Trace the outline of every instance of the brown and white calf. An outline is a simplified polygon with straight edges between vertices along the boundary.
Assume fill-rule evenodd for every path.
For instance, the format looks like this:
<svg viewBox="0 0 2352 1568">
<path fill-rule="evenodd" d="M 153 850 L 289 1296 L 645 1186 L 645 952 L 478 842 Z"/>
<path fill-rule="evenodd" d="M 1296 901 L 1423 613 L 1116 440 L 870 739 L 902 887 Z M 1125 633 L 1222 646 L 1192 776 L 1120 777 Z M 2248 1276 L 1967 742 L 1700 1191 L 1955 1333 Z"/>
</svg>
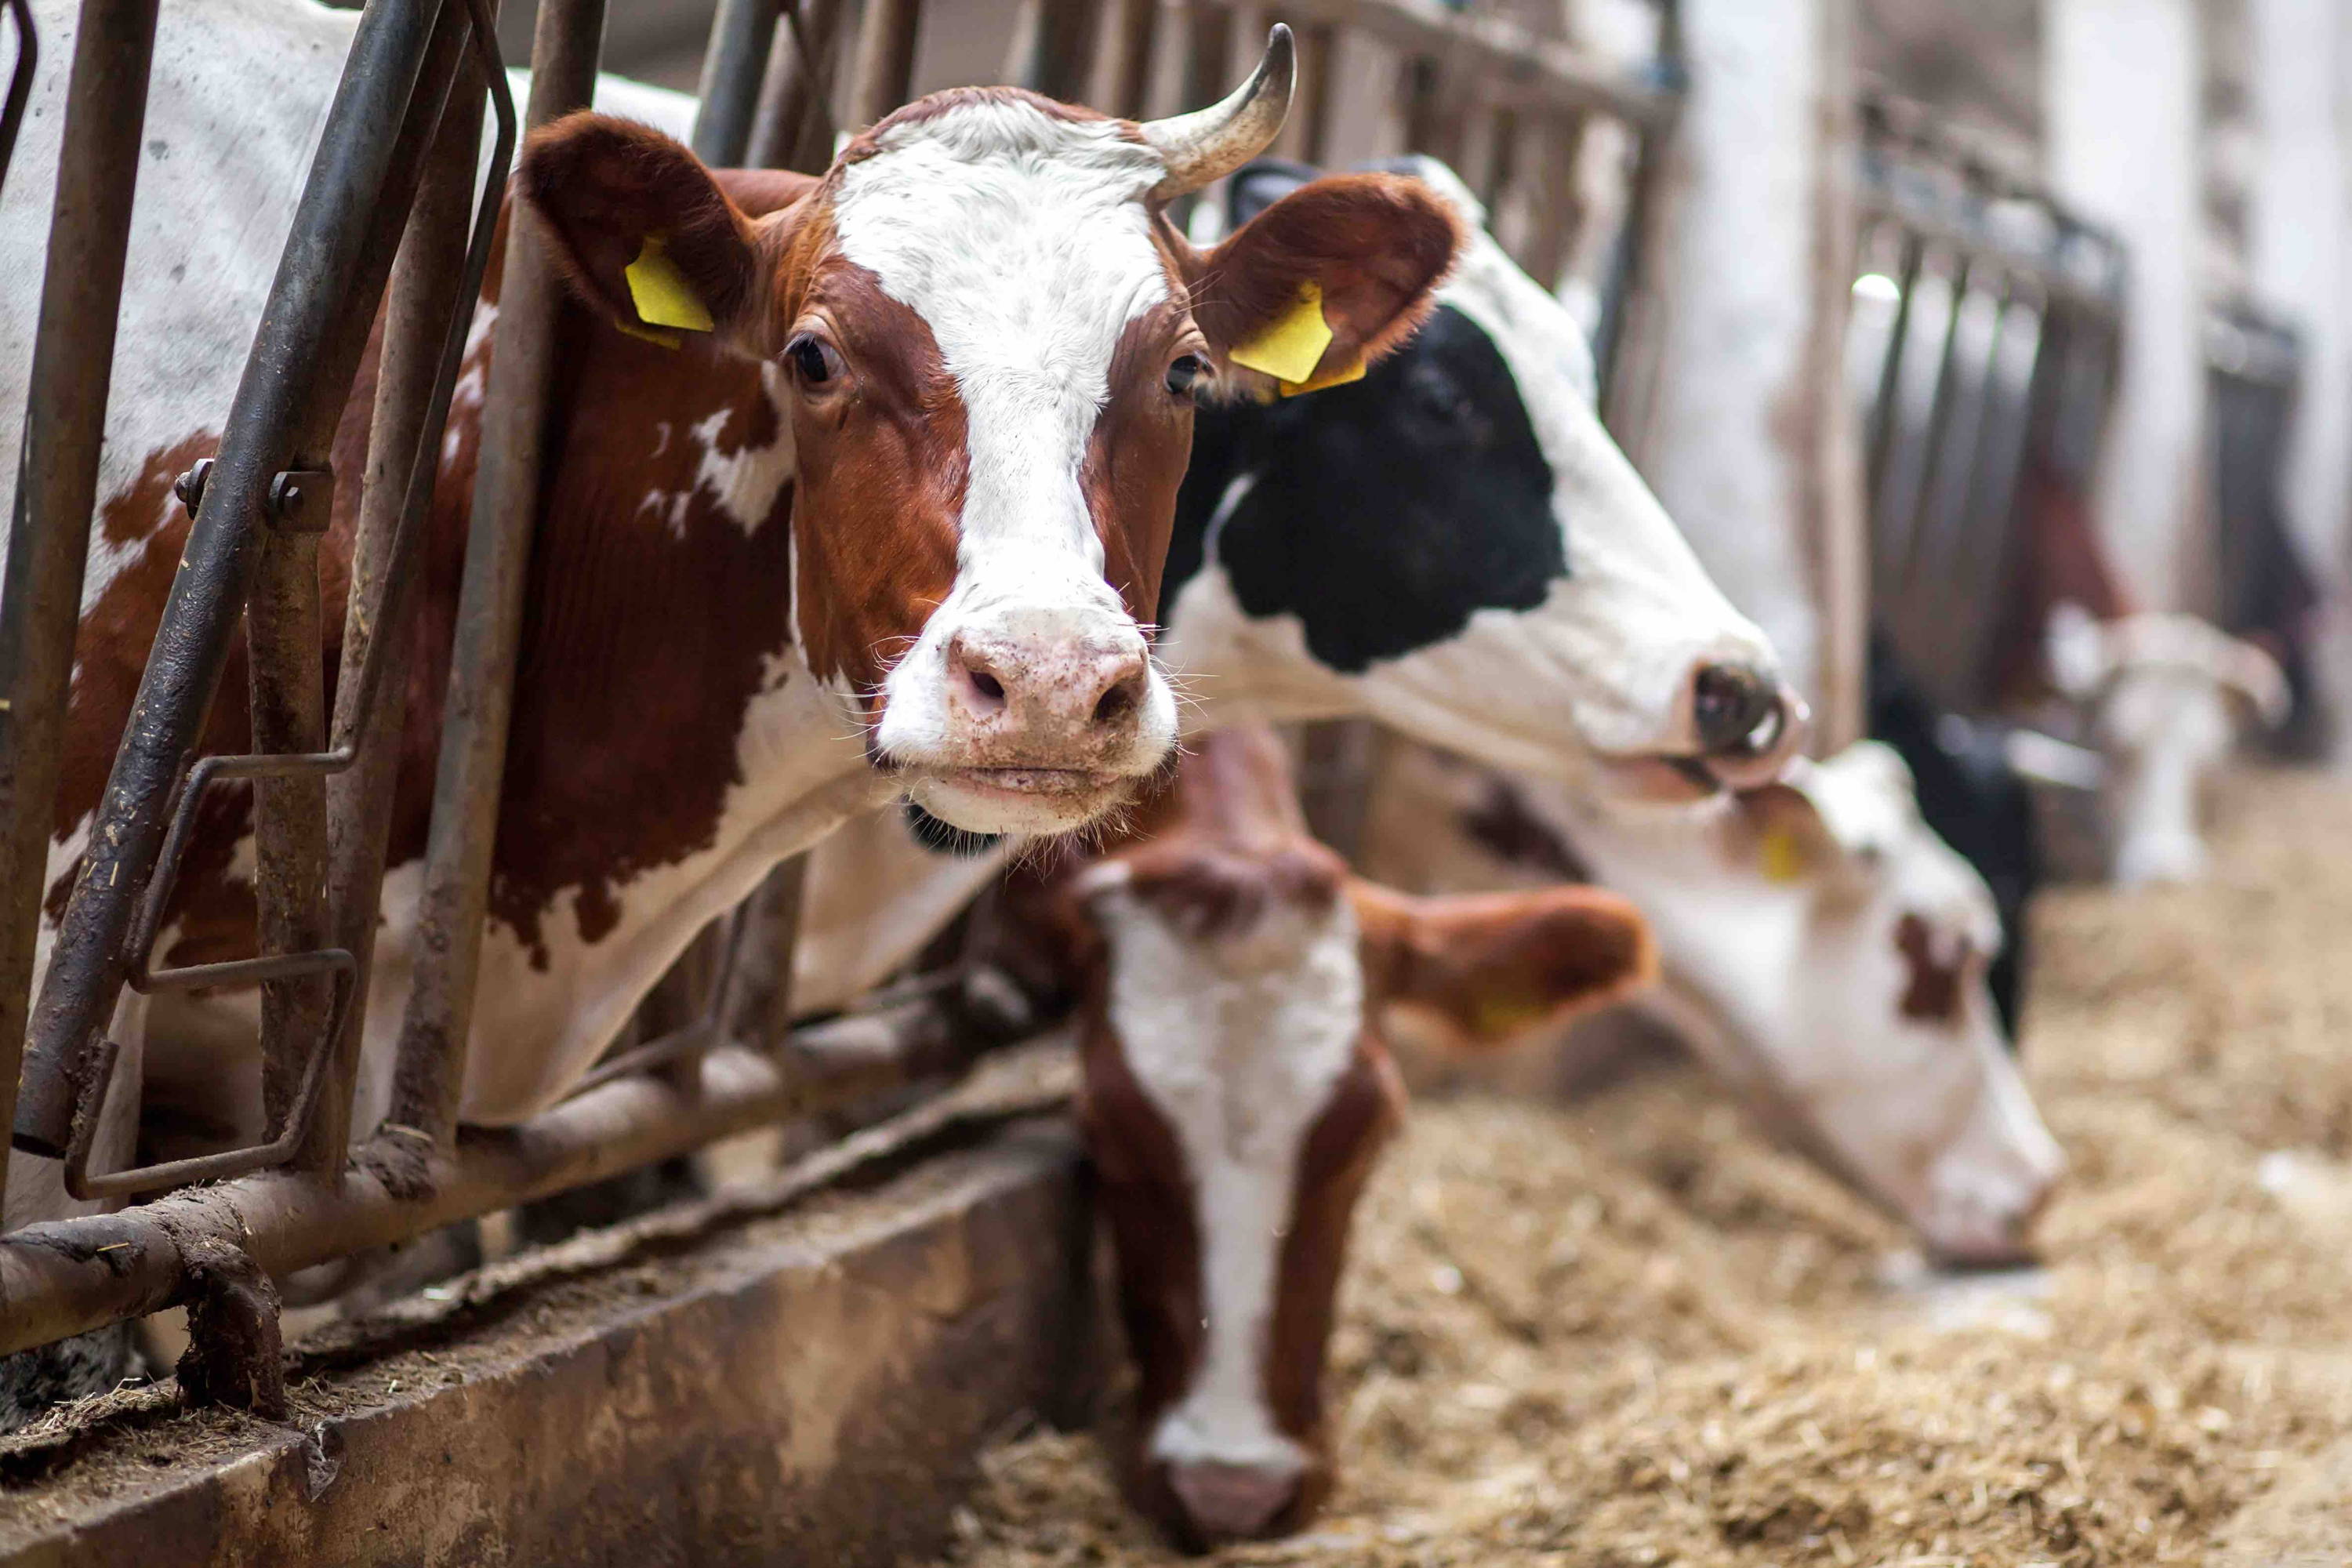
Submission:
<svg viewBox="0 0 2352 1568">
<path fill-rule="evenodd" d="M 1102 856 L 1015 878 L 1007 899 L 1045 963 L 1080 994 L 1083 1074 L 1080 1116 L 1116 1253 L 1121 1312 L 1139 1381 L 1122 1468 L 1133 1500 L 1180 1542 L 1194 1547 L 1297 1529 L 1319 1505 L 1334 1478 L 1323 1379 L 1351 1212 L 1404 1100 L 1379 1031 L 1383 1007 L 1412 1008 L 1464 1044 L 1492 1044 L 1543 1020 L 1612 999 L 1649 978 L 1654 964 L 1642 919 L 1615 894 L 1579 888 L 1423 900 L 1359 880 L 1306 830 L 1282 742 L 1262 726 L 1207 735 L 1166 792 L 1142 805 L 1126 840 Z"/>
<path fill-rule="evenodd" d="M 1114 805 L 1169 752 L 1176 706 L 1147 638 L 1198 387 L 1255 381 L 1228 354 L 1319 289 L 1328 373 L 1377 354 L 1411 329 L 1459 241 L 1455 217 L 1409 181 L 1367 176 L 1320 183 L 1210 251 L 1191 247 L 1165 221 L 1165 204 L 1247 158 L 1278 130 L 1291 79 L 1286 34 L 1249 83 L 1220 106 L 1147 125 L 1111 120 L 1013 89 L 963 89 L 926 98 L 857 137 L 824 177 L 715 175 L 664 133 L 583 113 L 534 137 L 516 184 L 591 310 L 566 329 L 525 618 L 464 1119 L 505 1124 L 545 1108 L 578 1079 L 690 937 L 776 863 L 857 814 L 901 800 L 971 832 L 1069 830 Z M 234 0 L 196 26 L 165 18 L 148 145 L 203 155 L 219 209 L 142 179 L 131 293 L 77 668 L 51 868 L 50 928 L 71 893 L 106 773 L 187 530 L 170 480 L 212 447 L 233 374 L 181 351 L 250 331 L 267 280 L 272 191 L 297 187 L 349 23 L 290 0 Z M 415 947 L 415 902 L 495 299 L 486 300 L 443 455 L 407 698 L 391 864 L 364 1047 L 360 1125 L 381 1112 Z M 204 821 L 162 942 L 167 963 L 250 952 L 249 804 L 227 791 Z M 648 342 L 625 271 L 656 247 L 711 326 L 673 348 Z M 34 256 L 48 199 L 38 139 L 27 137 L 0 222 L 0 256 Z M 326 625 L 342 625 L 354 485 L 321 550 Z M 204 749 L 244 746 L 242 653 L 232 661 Z M 358 474 L 372 386 L 362 382 L 337 442 L 336 468 Z M 247 64 L 278 89 L 258 134 L 237 134 Z M 54 4 L 43 100 L 57 99 L 74 18 Z M 11 1205 L 54 1203 L 54 1169 L 10 1184 Z M 20 397 L 29 345 L 12 332 L 0 395 Z M 207 331 L 164 342 L 138 335 L 194 317 Z M 11 269 L 6 287 L 30 289 L 37 266 Z M 310 67 L 278 59 L 294 36 Z M 249 997 L 196 1001 L 234 1015 Z"/>
</svg>

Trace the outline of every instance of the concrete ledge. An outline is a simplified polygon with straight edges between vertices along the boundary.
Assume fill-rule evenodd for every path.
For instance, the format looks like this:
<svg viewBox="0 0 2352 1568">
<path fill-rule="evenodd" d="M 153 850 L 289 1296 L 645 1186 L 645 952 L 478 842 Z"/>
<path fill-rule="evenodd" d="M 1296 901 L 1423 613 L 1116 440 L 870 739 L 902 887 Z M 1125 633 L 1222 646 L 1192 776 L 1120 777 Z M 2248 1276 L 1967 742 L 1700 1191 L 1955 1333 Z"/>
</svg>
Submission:
<svg viewBox="0 0 2352 1568">
<path fill-rule="evenodd" d="M 687 1241 L 649 1239 L 616 1260 L 509 1289 L 470 1289 L 436 1319 L 306 1352 L 291 1372 L 296 1422 L 284 1427 L 226 1411 L 182 1412 L 170 1387 L 121 1394 L 79 1415 L 70 1432 L 0 1454 L 0 1562 L 52 1565 L 323 1563 L 881 1564 L 937 1546 L 984 1443 L 1027 1411 L 1066 1409 L 1089 1370 L 1085 1214 L 1074 1137 L 1058 1119 L 1019 1121 L 875 1184 Z"/>
</svg>

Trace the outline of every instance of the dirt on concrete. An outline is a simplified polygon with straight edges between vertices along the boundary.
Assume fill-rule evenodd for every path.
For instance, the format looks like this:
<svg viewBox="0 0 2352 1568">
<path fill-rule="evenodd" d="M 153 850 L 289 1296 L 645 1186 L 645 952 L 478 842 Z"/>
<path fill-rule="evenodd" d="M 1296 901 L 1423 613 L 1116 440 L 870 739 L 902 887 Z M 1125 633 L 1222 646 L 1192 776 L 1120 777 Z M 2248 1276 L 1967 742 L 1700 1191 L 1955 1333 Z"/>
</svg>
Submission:
<svg viewBox="0 0 2352 1568">
<path fill-rule="evenodd" d="M 1405 1565 L 1896 1564 L 1922 1568 L 2186 1563 L 2300 1568 L 2352 1562 L 2352 784 L 2279 772 L 2229 781 L 2216 801 L 2215 876 L 2200 889 L 2137 893 L 2059 889 L 2042 900 L 2024 1060 L 2074 1174 L 2043 1225 L 2045 1271 L 1958 1280 L 1928 1278 L 1894 1226 L 1759 1136 L 1696 1071 L 1652 1073 L 1568 1107 L 1476 1098 L 1419 1105 L 1361 1212 L 1334 1353 L 1341 1489 L 1307 1535 L 1223 1552 L 1215 1563 Z M 1178 1562 L 1122 1506 L 1090 1436 L 1040 1432 L 996 1449 L 946 1562 L 966 1568 Z"/>
</svg>

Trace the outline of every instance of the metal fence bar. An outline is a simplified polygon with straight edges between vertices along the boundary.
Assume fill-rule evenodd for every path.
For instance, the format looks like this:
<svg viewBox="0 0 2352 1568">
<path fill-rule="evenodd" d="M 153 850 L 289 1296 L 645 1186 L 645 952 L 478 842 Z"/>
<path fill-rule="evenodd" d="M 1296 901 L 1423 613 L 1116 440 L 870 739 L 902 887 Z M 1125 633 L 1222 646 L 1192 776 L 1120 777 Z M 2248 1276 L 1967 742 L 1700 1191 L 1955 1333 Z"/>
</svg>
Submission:
<svg viewBox="0 0 2352 1568">
<path fill-rule="evenodd" d="M 498 116 L 497 136 L 478 215 L 473 203 L 484 94 L 463 87 L 446 107 L 389 287 L 363 497 L 354 535 L 334 728 L 351 748 L 352 766 L 328 782 L 330 941 L 355 956 L 357 995 L 367 995 L 404 711 L 405 683 L 383 680 L 383 669 L 402 658 L 415 632 L 409 606 L 424 546 L 423 527 L 439 478 L 441 440 L 495 231 L 519 127 L 494 34 L 495 0 L 467 0 L 471 14 L 468 38 L 476 68 Z M 304 1150 L 303 1163 L 314 1169 L 338 1165 L 349 1139 L 352 1083 L 363 1032 L 364 1009 L 354 1009 L 334 1043 L 337 1082 L 346 1089 L 322 1108 Z"/>
<path fill-rule="evenodd" d="M 273 482 L 269 499 L 275 525 L 261 528 L 246 612 L 253 752 L 293 758 L 320 753 L 327 743 L 318 547 L 332 510 L 331 447 L 356 369 L 356 354 L 348 373 L 318 384 L 295 441 L 291 474 Z M 328 952 L 328 826 L 325 771 L 308 767 L 257 772 L 253 779 L 259 952 L 266 956 Z M 263 985 L 261 1042 L 266 1124 L 273 1139 L 288 1132 L 298 1098 L 307 1099 L 313 1058 L 330 1052 L 326 1075 L 314 1097 L 336 1136 L 321 1143 L 316 1116 L 297 1135 L 310 1145 L 310 1163 L 325 1167 L 341 1163 L 351 1078 L 329 1033 L 332 993 L 328 972 L 313 969 Z M 468 26 L 459 0 L 444 0 L 404 107 L 371 232 L 371 250 L 394 243 L 390 216 L 406 210 L 461 59 Z M 383 275 L 362 260 L 340 329 L 349 335 L 354 316 L 373 320 Z M 141 954 L 132 954 L 133 975 L 145 967 Z M 356 986 L 356 963 L 343 984 Z"/>
<path fill-rule="evenodd" d="M 1093 89 L 1098 96 L 1097 106 L 1114 115 L 1138 120 L 1145 118 L 1160 8 L 1159 0 L 1118 0 L 1117 11 L 1107 26 L 1102 79 Z"/>
<path fill-rule="evenodd" d="M 437 5 L 380 0 L 362 15 L 292 226 L 210 477 L 90 836 L 85 871 L 65 914 L 35 1015 L 15 1133 L 17 1147 L 51 1157 L 64 1155 L 102 1035 L 132 956 L 125 948 L 136 896 L 154 872 L 170 803 L 215 690 L 252 574 L 272 488 L 296 451 L 327 446 L 301 440 L 322 386 L 345 386 L 375 301 L 363 276 L 383 225 L 381 207 L 398 143 L 383 128 L 400 123 L 434 28 Z"/>
<path fill-rule="evenodd" d="M 7 13 L 12 21 L 17 49 L 5 103 L 0 103 L 0 189 L 4 189 L 6 173 L 12 161 L 15 143 L 27 107 L 37 74 L 38 55 L 37 35 L 28 0 L 7 0 Z"/>
<path fill-rule="evenodd" d="M 868 0 L 858 46 L 856 71 L 850 119 L 855 125 L 870 125 L 906 102 L 910 89 L 915 51 L 920 26 L 921 0 Z"/>
<path fill-rule="evenodd" d="M 93 509 L 158 6 L 157 0 L 86 0 L 79 20 L 67 95 L 59 164 L 4 584 L 0 585 L 0 1116 L 13 1127 L 70 673 Z M 31 56 L 31 33 L 24 31 L 21 61 Z M 5 1160 L 0 1160 L 0 1195 L 5 1195 Z"/>
<path fill-rule="evenodd" d="M 538 494 L 547 401 L 564 288 L 539 232 L 528 222 L 510 226 L 491 364 L 481 418 L 479 456 L 438 760 L 432 825 L 418 916 L 419 963 L 400 1038 L 393 1118 L 445 1145 L 454 1131 L 476 987 L 512 697 L 512 680 Z M 604 0 L 545 0 L 537 18 L 528 122 L 535 128 L 591 102 L 604 16 Z"/>
<path fill-rule="evenodd" d="M 835 128 L 832 114 L 841 24 L 849 8 L 845 0 L 797 0 L 785 7 L 784 26 L 777 31 L 747 153 L 751 165 L 820 174 L 832 162 Z"/>
<path fill-rule="evenodd" d="M 218 1237 L 243 1249 L 274 1278 L 373 1247 L 398 1245 L 442 1226 L 606 1179 L 742 1131 L 863 1101 L 887 1089 L 941 1078 L 968 1061 L 952 1006 L 929 996 L 803 1032 L 773 1053 L 725 1044 L 709 1052 L 696 1092 L 684 1093 L 650 1074 L 624 1078 L 581 1094 L 518 1128 L 470 1131 L 452 1147 L 436 1149 L 394 1127 L 362 1148 L 338 1181 L 278 1170 L 256 1173 L 220 1186 L 183 1191 L 119 1213 L 37 1225 L 0 1237 L 0 1355 L 176 1305 L 189 1290 L 184 1250 Z"/>
<path fill-rule="evenodd" d="M 713 167 L 734 167 L 743 164 L 776 30 L 779 0 L 720 0 L 710 32 L 699 82 L 699 99 L 689 143 L 698 156 Z"/>
</svg>

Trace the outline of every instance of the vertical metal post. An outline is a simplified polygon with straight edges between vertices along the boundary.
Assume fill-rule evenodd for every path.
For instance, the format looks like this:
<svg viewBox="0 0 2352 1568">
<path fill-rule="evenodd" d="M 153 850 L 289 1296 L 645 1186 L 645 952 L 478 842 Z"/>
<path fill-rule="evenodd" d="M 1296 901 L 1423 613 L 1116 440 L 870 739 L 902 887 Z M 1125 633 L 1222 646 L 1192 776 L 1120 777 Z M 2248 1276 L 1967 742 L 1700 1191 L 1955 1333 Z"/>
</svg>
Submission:
<svg viewBox="0 0 2352 1568">
<path fill-rule="evenodd" d="M 362 675 L 379 640 L 394 658 L 414 634 L 409 592 L 417 575 L 421 514 L 430 508 L 455 363 L 449 363 L 452 332 L 461 341 L 476 303 L 468 294 L 467 242 L 486 89 L 461 65 L 453 97 L 445 106 L 389 284 L 364 482 L 353 542 L 332 733 L 358 737 L 352 765 L 327 781 L 329 942 L 355 955 L 354 998 L 366 997 L 403 728 L 406 681 L 394 679 L 366 690 Z M 366 1011 L 356 1002 L 344 1021 L 331 1079 L 297 1163 L 314 1170 L 339 1165 L 349 1141 L 353 1082 Z M 484 16 L 494 16 L 497 0 L 486 0 Z"/>
<path fill-rule="evenodd" d="M 422 953 L 404 1022 L 394 1097 L 394 1121 L 446 1142 L 455 1128 L 477 980 L 511 705 L 512 681 L 538 494 L 547 403 L 563 286 L 537 227 L 525 220 L 511 225 L 482 422 L 478 468 L 438 762 L 432 826 L 418 919 Z M 527 122 L 534 128 L 591 102 L 605 11 L 604 0 L 544 0 L 537 20 Z"/>
<path fill-rule="evenodd" d="M 838 35 L 847 7 L 845 0 L 794 0 L 786 12 L 786 25 L 776 32 L 746 155 L 748 164 L 819 174 L 832 163 L 834 125 L 831 119 Z"/>
<path fill-rule="evenodd" d="M 272 482 L 247 605 L 251 724 L 257 753 L 314 754 L 325 746 L 325 722 L 318 546 L 331 504 L 331 480 L 290 478 Z M 397 240 L 399 215 L 405 213 L 462 56 L 467 26 L 460 0 L 441 4 L 394 138 L 377 207 L 364 216 L 373 259 L 362 257 L 344 315 L 332 330 L 347 345 L 348 358 L 322 344 L 320 357 L 337 360 L 336 370 L 316 381 L 295 429 L 289 468 L 323 474 Z M 313 770 L 254 780 L 259 953 L 306 953 L 328 946 L 328 826 L 325 780 Z M 264 983 L 262 999 L 263 1091 L 268 1134 L 282 1132 L 329 1026 L 331 991 L 328 975 L 319 973 Z M 341 1167 L 351 1082 L 349 1070 L 327 1079 L 304 1163 L 320 1170 Z"/>
<path fill-rule="evenodd" d="M 74 1110 L 131 959 L 125 948 L 138 891 L 152 873 L 169 815 L 167 809 L 219 682 L 232 632 L 249 591 L 277 478 L 301 459 L 321 467 L 350 377 L 370 326 L 424 144 L 383 131 L 404 122 L 439 7 L 430 0 L 376 0 L 362 16 L 227 423 L 220 454 L 206 485 L 90 837 L 85 872 L 68 908 L 35 1014 L 14 1138 L 27 1152 L 61 1158 L 70 1140 Z"/>
<path fill-rule="evenodd" d="M 735 167 L 743 163 L 776 29 L 779 0 L 720 0 L 710 31 L 699 83 L 699 100 L 689 143 L 698 158 L 715 167 Z"/>
<path fill-rule="evenodd" d="M 6 174 L 37 75 L 38 57 L 37 34 L 28 0 L 6 0 L 6 10 L 13 23 L 16 51 L 5 103 L 0 103 L 0 187 L 4 187 Z"/>
<path fill-rule="evenodd" d="M 910 89 L 916 45 L 919 32 L 921 0 L 869 0 L 859 45 L 851 119 L 854 125 L 870 125 L 906 102 Z"/>
<path fill-rule="evenodd" d="M 1144 119 L 1160 0 L 1119 0 L 1118 11 L 1109 25 L 1101 77 L 1095 89 L 1097 106 L 1109 113 L 1129 119 Z"/>
<path fill-rule="evenodd" d="M 157 0 L 85 0 L 75 41 L 5 578 L 0 580 L 0 1118 L 13 1126 L 69 679 L 97 480 L 158 6 Z M 5 1194 L 5 1158 L 0 1158 L 0 1195 Z"/>
<path fill-rule="evenodd" d="M 1066 101 L 1082 101 L 1088 91 L 1100 8 L 1099 0 L 1039 0 L 1034 53 L 1025 74 L 1028 86 L 1050 98 Z"/>
<path fill-rule="evenodd" d="M 1299 154 L 1309 163 L 1322 166 L 1328 159 L 1333 101 L 1336 96 L 1336 69 L 1339 42 L 1338 28 L 1328 21 L 1307 23 L 1299 31 L 1300 80 L 1305 95 L 1295 133 Z"/>
</svg>

